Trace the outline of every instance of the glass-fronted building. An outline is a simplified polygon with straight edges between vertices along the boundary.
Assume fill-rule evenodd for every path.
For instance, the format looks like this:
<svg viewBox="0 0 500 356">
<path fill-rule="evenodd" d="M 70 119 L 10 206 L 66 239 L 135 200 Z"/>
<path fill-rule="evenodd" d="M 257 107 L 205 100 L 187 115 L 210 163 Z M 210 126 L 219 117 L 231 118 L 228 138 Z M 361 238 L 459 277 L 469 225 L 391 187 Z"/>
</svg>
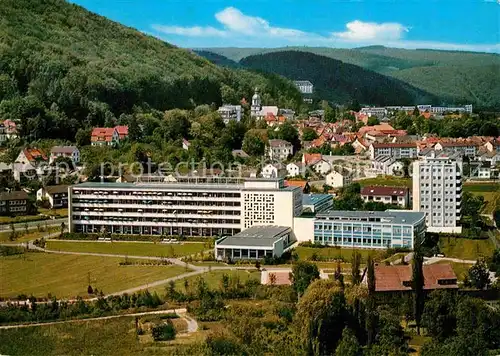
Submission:
<svg viewBox="0 0 500 356">
<path fill-rule="evenodd" d="M 417 236 L 423 238 L 426 229 L 425 224 L 425 214 L 420 212 L 400 211 L 386 211 L 382 212 L 362 211 L 330 211 L 322 214 L 317 214 L 314 223 L 314 242 L 320 244 L 343 247 L 354 248 L 375 248 L 402 247 L 413 248 L 414 242 Z"/>
</svg>

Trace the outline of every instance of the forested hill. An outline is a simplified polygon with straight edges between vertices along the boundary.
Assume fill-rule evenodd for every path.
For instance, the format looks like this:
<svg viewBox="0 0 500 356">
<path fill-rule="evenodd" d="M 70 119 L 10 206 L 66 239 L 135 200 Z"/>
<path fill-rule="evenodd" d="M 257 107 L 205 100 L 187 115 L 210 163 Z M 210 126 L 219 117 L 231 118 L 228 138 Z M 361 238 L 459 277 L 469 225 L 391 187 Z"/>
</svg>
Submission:
<svg viewBox="0 0 500 356">
<path fill-rule="evenodd" d="M 245 57 L 253 55 L 294 50 L 312 53 L 339 60 L 343 62 L 360 66 L 366 69 L 399 79 L 407 83 L 432 94 L 439 98 L 441 104 L 462 104 L 471 103 L 478 108 L 490 110 L 500 110 L 500 83 L 498 79 L 500 74 L 500 55 L 492 53 L 453 51 L 421 49 L 416 50 L 392 48 L 381 46 L 371 46 L 359 48 L 346 49 L 323 47 L 294 47 L 272 48 L 209 48 L 204 50 L 224 56 L 233 61 L 240 61 Z"/>
<path fill-rule="evenodd" d="M 60 0 L 1 0 L 0 5 L 0 119 L 13 119 L 22 123 L 21 129 L 36 138 L 47 137 L 73 138 L 77 129 L 83 126 L 111 125 L 122 113 L 177 108 L 191 108 L 200 104 L 219 104 L 224 100 L 237 100 L 251 97 L 254 86 L 259 86 L 266 95 L 265 99 L 271 104 L 285 101 L 300 102 L 300 94 L 290 81 L 275 77 L 269 78 L 246 71 L 221 68 L 189 51 L 178 48 L 92 13 L 79 6 Z"/>
<path fill-rule="evenodd" d="M 417 103 L 428 103 L 437 102 L 436 98 L 421 90 L 415 88 L 401 81 L 349 64 L 323 56 L 316 55 L 312 53 L 297 51 L 284 51 L 251 56 L 242 59 L 240 63 L 247 68 L 279 74 L 291 79 L 300 80 L 309 80 L 315 85 L 315 94 L 319 97 L 339 103 L 344 103 L 354 99 L 361 103 L 373 105 L 392 105 L 396 104 L 413 105 Z"/>
<path fill-rule="evenodd" d="M 242 67 L 239 63 L 227 58 L 227 57 L 218 54 L 213 52 L 200 50 L 194 50 L 195 53 L 205 58 L 211 62 L 219 66 L 227 67 L 232 68 L 242 68 Z"/>
</svg>

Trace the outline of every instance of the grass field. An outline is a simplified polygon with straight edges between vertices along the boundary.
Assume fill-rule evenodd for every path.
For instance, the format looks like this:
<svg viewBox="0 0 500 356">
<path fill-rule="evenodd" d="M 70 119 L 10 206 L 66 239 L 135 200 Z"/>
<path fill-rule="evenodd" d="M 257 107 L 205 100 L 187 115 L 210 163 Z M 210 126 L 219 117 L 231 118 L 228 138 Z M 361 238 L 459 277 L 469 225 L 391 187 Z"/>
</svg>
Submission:
<svg viewBox="0 0 500 356">
<path fill-rule="evenodd" d="M 497 205 L 500 205 L 500 184 L 488 183 L 470 183 L 468 184 L 464 184 L 463 188 L 465 192 L 466 191 L 470 192 L 474 195 L 483 196 L 486 203 L 481 213 L 488 214 L 492 214 L 495 209 Z"/>
<path fill-rule="evenodd" d="M 134 318 L 125 317 L 111 320 L 97 321 L 89 321 L 16 329 L 0 330 L 0 354 L 7 355 L 69 355 L 115 355 L 119 356 L 143 354 L 154 355 L 146 350 L 153 345 L 139 342 L 135 333 Z"/>
<path fill-rule="evenodd" d="M 376 178 L 372 178 L 364 179 L 356 181 L 358 183 L 363 187 L 364 186 L 374 185 L 403 187 L 407 187 L 412 188 L 412 178 L 402 178 L 391 176 L 377 176 Z"/>
<path fill-rule="evenodd" d="M 32 240 L 39 239 L 51 233 L 58 232 L 60 231 L 60 227 L 54 226 L 52 227 L 48 227 L 48 231 L 29 230 L 27 235 L 24 229 L 19 229 L 15 231 L 20 235 L 14 241 L 10 241 L 9 236 L 10 238 L 11 232 L 9 231 L 0 233 L 0 243 L 8 243 L 17 244 L 22 242 L 26 242 Z"/>
<path fill-rule="evenodd" d="M 385 250 L 352 249 L 346 248 L 337 248 L 333 247 L 317 248 L 299 246 L 295 248 L 300 260 L 309 260 L 314 253 L 318 256 L 323 256 L 334 259 L 339 257 L 343 258 L 345 262 L 350 262 L 352 258 L 353 252 L 356 251 L 360 253 L 362 258 L 362 263 L 365 263 L 369 255 L 371 254 L 375 260 L 381 259 L 385 251 Z"/>
<path fill-rule="evenodd" d="M 123 255 L 169 257 L 177 257 L 195 254 L 207 249 L 203 243 L 164 244 L 146 243 L 122 242 L 113 242 L 109 243 L 103 242 L 90 242 L 68 241 L 47 241 L 46 249 L 75 252 L 84 252 L 99 253 Z"/>
<path fill-rule="evenodd" d="M 28 215 L 24 216 L 18 216 L 14 217 L 4 216 L 0 216 L 0 224 L 4 224 L 17 223 L 24 222 L 41 221 L 42 224 L 44 220 L 44 219 L 38 215 Z"/>
<path fill-rule="evenodd" d="M 489 239 L 474 240 L 472 239 L 449 237 L 442 237 L 439 242 L 440 249 L 445 256 L 467 260 L 475 260 L 479 257 L 487 257 L 491 256 L 494 250 L 494 243 Z"/>
<path fill-rule="evenodd" d="M 85 296 L 87 292 L 88 280 L 90 275 L 91 285 L 106 293 L 116 292 L 174 276 L 185 272 L 184 267 L 174 266 L 120 266 L 121 258 L 48 254 L 42 253 L 28 253 L 23 255 L 4 257 L 0 258 L 0 297 L 8 297 L 12 298 L 22 294 L 44 297 L 49 293 L 58 297 L 66 297 Z"/>
</svg>

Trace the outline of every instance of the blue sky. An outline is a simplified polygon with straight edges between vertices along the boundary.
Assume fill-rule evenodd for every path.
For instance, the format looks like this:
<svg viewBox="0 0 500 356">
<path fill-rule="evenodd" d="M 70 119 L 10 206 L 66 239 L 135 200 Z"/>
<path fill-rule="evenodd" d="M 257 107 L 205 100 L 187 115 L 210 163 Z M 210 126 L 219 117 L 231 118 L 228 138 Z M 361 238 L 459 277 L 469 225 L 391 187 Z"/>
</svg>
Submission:
<svg viewBox="0 0 500 356">
<path fill-rule="evenodd" d="M 374 44 L 405 48 L 425 48 L 500 52 L 500 0 L 315 0 L 297 0 L 279 1 L 255 0 L 251 1 L 199 0 L 72 0 L 89 10 L 182 47 L 271 47 L 300 45 L 338 47 L 348 48 Z"/>
</svg>

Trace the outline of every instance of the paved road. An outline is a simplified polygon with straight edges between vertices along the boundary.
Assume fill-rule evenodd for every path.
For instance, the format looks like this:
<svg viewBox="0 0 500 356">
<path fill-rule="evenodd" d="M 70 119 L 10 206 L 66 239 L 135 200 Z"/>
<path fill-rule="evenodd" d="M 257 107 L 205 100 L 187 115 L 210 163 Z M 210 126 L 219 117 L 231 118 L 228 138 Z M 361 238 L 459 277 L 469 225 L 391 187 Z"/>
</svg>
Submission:
<svg viewBox="0 0 500 356">
<path fill-rule="evenodd" d="M 81 322 L 94 321 L 107 320 L 119 318 L 124 317 L 130 317 L 150 315 L 166 314 L 173 313 L 180 314 L 184 314 L 188 311 L 184 308 L 179 309 L 161 310 L 154 311 L 135 313 L 114 315 L 102 317 L 89 318 L 85 319 L 73 319 L 69 320 L 59 321 L 40 323 L 32 323 L 12 325 L 8 325 L 0 326 L 0 330 L 3 329 L 10 329 L 31 327 L 38 326 L 55 325 L 59 324 Z M 197 322 L 192 319 L 184 316 L 184 317 L 188 323 L 188 332 L 194 332 L 190 330 L 196 331 L 198 328 Z"/>
<path fill-rule="evenodd" d="M 432 257 L 430 258 L 424 258 L 424 264 L 432 264 L 436 263 L 440 261 L 446 261 L 459 263 L 468 264 L 474 264 L 477 262 L 474 260 L 465 260 L 456 258 L 442 257 Z"/>
</svg>

